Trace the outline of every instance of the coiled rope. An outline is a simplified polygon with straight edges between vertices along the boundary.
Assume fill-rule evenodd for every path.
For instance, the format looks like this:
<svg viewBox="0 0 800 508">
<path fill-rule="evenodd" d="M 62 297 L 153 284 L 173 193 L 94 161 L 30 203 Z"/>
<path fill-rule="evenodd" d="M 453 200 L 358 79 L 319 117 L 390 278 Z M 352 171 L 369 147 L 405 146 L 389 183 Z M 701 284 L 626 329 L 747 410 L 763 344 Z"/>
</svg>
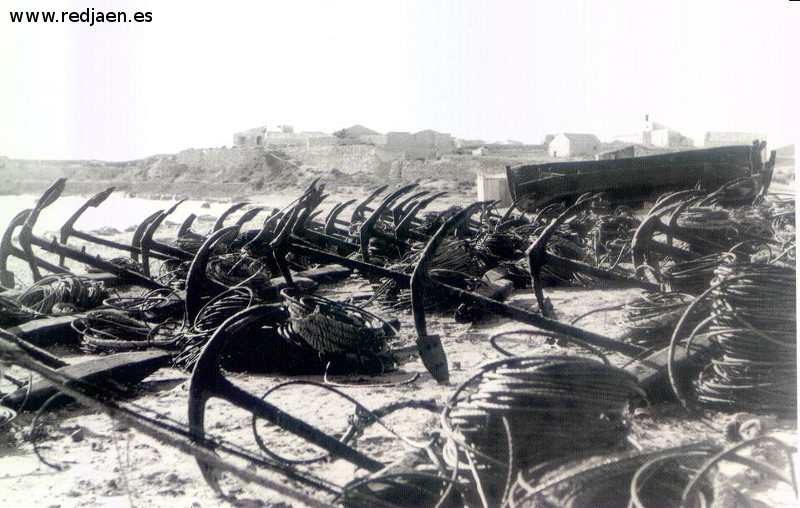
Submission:
<svg viewBox="0 0 800 508">
<path fill-rule="evenodd" d="M 695 397 L 702 405 L 730 411 L 774 412 L 779 413 L 794 412 L 797 403 L 796 372 L 796 271 L 794 267 L 760 263 L 734 263 L 718 267 L 711 287 L 689 306 L 673 332 L 670 347 L 670 360 L 674 359 L 675 351 L 679 343 L 685 343 L 688 348 L 697 337 L 705 337 L 716 345 L 712 359 L 695 383 Z M 687 334 L 688 322 L 698 306 L 707 299 L 710 303 L 711 315 L 704 319 Z M 690 403 L 675 377 L 673 362 L 668 363 L 673 390 L 685 406 Z"/>
<path fill-rule="evenodd" d="M 176 340 L 176 344 L 181 350 L 174 361 L 174 366 L 190 372 L 202 352 L 203 347 L 217 329 L 231 316 L 257 303 L 253 290 L 247 287 L 235 287 L 221 293 L 205 304 L 198 313 L 190 329 L 182 333 Z"/>
<path fill-rule="evenodd" d="M 28 288 L 16 298 L 21 305 L 40 314 L 49 314 L 59 310 L 88 310 L 100 306 L 105 299 L 109 296 L 107 291 L 102 283 L 92 281 L 87 278 L 68 274 L 48 275 Z"/>
<path fill-rule="evenodd" d="M 674 327 L 688 306 L 694 300 L 689 295 L 673 292 L 647 291 L 641 296 L 632 299 L 623 305 L 621 314 L 619 318 L 619 324 L 628 330 L 627 336 L 631 342 L 649 348 L 668 344 L 671 332 Z"/>
<path fill-rule="evenodd" d="M 373 371 L 377 365 L 379 373 L 394 366 L 388 347 L 388 341 L 394 338 L 397 332 L 386 320 L 361 308 L 327 299 L 322 297 L 302 294 L 290 289 L 286 289 L 280 292 L 290 313 L 290 321 L 280 332 L 289 340 L 306 342 L 323 356 L 330 356 L 332 360 L 343 359 Z"/>
<path fill-rule="evenodd" d="M 100 309 L 88 312 L 86 316 L 74 320 L 71 324 L 72 328 L 82 336 L 81 343 L 82 349 L 87 353 L 108 352 L 118 352 L 140 350 L 152 347 L 165 348 L 173 348 L 176 340 L 170 327 L 163 325 L 152 327 L 148 323 L 132 317 L 126 312 L 110 309 Z"/>
<path fill-rule="evenodd" d="M 257 296 L 263 300 L 273 296 L 274 290 L 271 280 L 270 272 L 263 262 L 240 253 L 233 253 L 213 257 L 208 261 L 206 272 L 208 279 L 228 288 L 239 287 L 250 287 Z"/>
<path fill-rule="evenodd" d="M 461 453 L 447 457 L 452 464 L 461 462 L 460 454 L 467 460 L 464 466 L 471 470 L 483 505 L 491 506 L 504 497 L 516 472 L 564 455 L 611 449 L 624 445 L 627 433 L 623 410 L 629 398 L 640 391 L 633 376 L 622 370 L 591 359 L 572 356 L 538 356 L 534 357 L 515 357 L 488 364 L 458 388 L 451 397 L 441 417 L 444 433 Z"/>
<path fill-rule="evenodd" d="M 673 291 L 687 294 L 698 295 L 707 289 L 714 276 L 715 268 L 727 263 L 733 263 L 736 258 L 734 254 L 726 252 L 704 256 L 693 260 L 675 264 L 670 266 L 662 271 L 664 280 L 670 287 Z"/>
</svg>

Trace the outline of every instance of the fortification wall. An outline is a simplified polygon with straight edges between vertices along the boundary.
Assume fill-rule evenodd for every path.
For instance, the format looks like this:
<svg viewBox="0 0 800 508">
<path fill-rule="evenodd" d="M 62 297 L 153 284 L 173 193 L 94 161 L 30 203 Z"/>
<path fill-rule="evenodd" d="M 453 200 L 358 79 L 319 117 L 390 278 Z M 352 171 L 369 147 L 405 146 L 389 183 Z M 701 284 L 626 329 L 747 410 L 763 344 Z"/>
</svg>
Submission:
<svg viewBox="0 0 800 508">
<path fill-rule="evenodd" d="M 346 174 L 368 173 L 374 175 L 386 174 L 391 164 L 390 160 L 386 160 L 378 154 L 378 150 L 374 146 L 364 145 L 345 145 L 343 146 L 332 146 L 299 148 L 291 147 L 284 149 L 285 153 L 292 159 L 322 171 L 330 171 L 334 169 Z"/>
</svg>

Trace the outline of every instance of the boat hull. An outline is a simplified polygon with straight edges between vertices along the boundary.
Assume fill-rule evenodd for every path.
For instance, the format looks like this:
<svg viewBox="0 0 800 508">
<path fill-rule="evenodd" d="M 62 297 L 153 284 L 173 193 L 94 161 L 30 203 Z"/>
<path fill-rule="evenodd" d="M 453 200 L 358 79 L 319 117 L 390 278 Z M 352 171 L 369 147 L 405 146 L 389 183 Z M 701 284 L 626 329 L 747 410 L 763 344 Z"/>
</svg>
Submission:
<svg viewBox="0 0 800 508">
<path fill-rule="evenodd" d="M 570 202 L 586 192 L 606 192 L 613 201 L 637 201 L 662 192 L 683 190 L 698 186 L 708 191 L 713 191 L 731 181 L 759 174 L 764 170 L 760 155 L 765 144 L 759 143 L 752 146 L 739 146 L 719 147 L 624 159 L 551 163 L 506 168 L 511 195 L 519 209 L 530 211 L 560 201 Z"/>
</svg>

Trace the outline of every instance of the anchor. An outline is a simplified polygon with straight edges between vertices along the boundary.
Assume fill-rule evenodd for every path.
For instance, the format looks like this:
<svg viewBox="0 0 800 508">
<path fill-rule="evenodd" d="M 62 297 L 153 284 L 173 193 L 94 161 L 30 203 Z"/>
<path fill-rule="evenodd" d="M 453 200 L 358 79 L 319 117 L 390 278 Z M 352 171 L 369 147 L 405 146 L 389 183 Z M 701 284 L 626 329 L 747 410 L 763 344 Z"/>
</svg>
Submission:
<svg viewBox="0 0 800 508">
<path fill-rule="evenodd" d="M 730 246 L 708 238 L 700 237 L 678 226 L 677 222 L 678 218 L 687 208 L 700 202 L 706 196 L 700 191 L 691 192 L 686 194 L 669 196 L 654 206 L 639 226 L 634 234 L 631 246 L 631 250 L 633 262 L 637 269 L 645 265 L 650 267 L 655 274 L 659 277 L 659 255 L 682 261 L 690 261 L 712 253 L 727 250 Z M 672 244 L 675 239 L 689 246 L 689 248 L 683 248 Z M 657 235 L 665 235 L 666 241 L 656 240 Z"/>
<path fill-rule="evenodd" d="M 401 287 L 411 287 L 412 309 L 418 336 L 417 343 L 421 358 L 427 369 L 438 382 L 446 383 L 449 377 L 445 355 L 438 337 L 427 334 L 423 297 L 426 291 L 436 291 L 455 297 L 459 302 L 487 313 L 503 316 L 553 332 L 576 337 L 581 341 L 635 357 L 645 352 L 642 348 L 546 318 L 536 313 L 502 303 L 477 293 L 463 290 L 438 281 L 429 274 L 430 267 L 437 248 L 448 234 L 465 223 L 474 212 L 485 203 L 476 203 L 450 218 L 429 241 L 412 275 L 377 266 L 363 261 L 347 258 L 309 246 L 291 234 L 293 221 L 299 212 L 295 210 L 281 222 L 279 233 L 271 244 L 277 263 L 282 264 L 281 259 L 290 248 L 292 252 L 304 254 L 320 262 L 337 263 L 375 278 L 389 278 L 396 281 Z M 287 279 L 287 284 L 291 286 L 291 275 L 282 268 L 282 273 Z"/>
<path fill-rule="evenodd" d="M 344 236 L 348 235 L 347 231 L 341 230 L 336 226 L 346 224 L 345 222 L 338 219 L 339 216 L 348 206 L 356 201 L 355 198 L 347 201 L 336 204 L 329 212 L 326 218 L 323 231 L 327 235 L 333 236 L 335 235 Z"/>
<path fill-rule="evenodd" d="M 436 250 L 445 238 L 455 229 L 467 221 L 476 210 L 481 207 L 483 203 L 475 203 L 452 217 L 442 225 L 426 246 L 411 277 L 412 308 L 417 336 L 417 346 L 424 364 L 438 382 L 447 382 L 449 377 L 446 357 L 439 336 L 427 334 L 423 296 L 428 291 L 442 292 L 455 297 L 462 303 L 485 312 L 501 316 L 564 336 L 565 340 L 577 339 L 578 343 L 584 343 L 620 353 L 630 357 L 636 357 L 645 352 L 643 348 L 554 320 L 534 312 L 502 303 L 473 292 L 463 290 L 432 279 L 429 272 Z"/>
<path fill-rule="evenodd" d="M 70 237 L 74 237 L 95 244 L 129 253 L 134 260 L 138 260 L 138 255 L 141 254 L 141 248 L 132 244 L 128 245 L 99 237 L 79 230 L 75 229 L 74 225 L 83 214 L 90 208 L 96 208 L 101 204 L 114 192 L 115 188 L 110 187 L 88 199 L 62 226 L 60 230 L 60 244 L 67 245 Z M 143 231 L 142 226 L 143 224 L 145 229 L 160 212 L 157 212 L 144 220 L 137 229 Z M 163 260 L 170 259 L 170 257 L 159 253 L 154 253 L 153 257 Z M 59 255 L 59 264 L 63 266 L 64 260 L 64 255 Z"/>
<path fill-rule="evenodd" d="M 42 265 L 33 252 L 34 245 L 45 251 L 86 264 L 106 273 L 110 273 L 130 283 L 149 289 L 160 289 L 164 286 L 137 272 L 92 255 L 81 249 L 59 244 L 55 237 L 50 241 L 33 235 L 33 228 L 42 210 L 54 202 L 63 190 L 65 185 L 66 179 L 60 179 L 43 193 L 33 209 L 28 212 L 19 234 L 19 241 L 24 259 L 28 262 L 34 281 L 39 281 L 42 277 L 39 270 L 40 265 L 46 269 L 50 269 Z"/>
<path fill-rule="evenodd" d="M 369 247 L 370 239 L 374 237 L 388 242 L 400 249 L 408 247 L 405 243 L 392 236 L 383 233 L 375 227 L 383 214 L 398 198 L 416 188 L 418 184 L 414 183 L 402 187 L 394 191 L 385 197 L 373 211 L 369 218 L 364 220 L 359 230 L 359 240 L 362 259 L 366 262 L 369 262 Z"/>
<path fill-rule="evenodd" d="M 201 425 L 190 428 L 157 418 L 117 403 L 108 397 L 98 398 L 98 387 L 75 378 L 60 369 L 51 368 L 27 354 L 11 339 L 9 333 L 0 329 L 0 359 L 27 369 L 38 374 L 66 395 L 73 398 L 85 406 L 95 408 L 153 438 L 196 458 L 204 467 L 204 475 L 212 468 L 230 473 L 245 481 L 259 485 L 296 500 L 304 505 L 319 505 L 318 495 L 312 496 L 287 483 L 287 478 L 331 495 L 339 495 L 343 488 L 310 473 L 294 470 L 269 460 L 230 446 L 204 433 Z M 249 468 L 241 467 L 218 457 L 216 450 L 228 452 L 248 461 L 251 465 L 262 467 L 282 475 L 282 481 L 272 480 Z M 210 484 L 219 488 L 213 479 L 209 479 Z M 202 416 L 203 408 L 193 414 Z M 106 389 L 105 395 L 113 394 Z M 194 417 L 191 422 L 199 423 Z"/>
<path fill-rule="evenodd" d="M 551 307 L 548 300 L 544 296 L 541 277 L 541 270 L 547 263 L 569 271 L 581 273 L 615 284 L 630 285 L 647 290 L 659 290 L 659 285 L 636 278 L 633 274 L 628 274 L 615 270 L 611 270 L 593 266 L 583 262 L 566 258 L 546 251 L 547 244 L 559 227 L 569 219 L 586 210 L 595 202 L 600 199 L 602 195 L 584 195 L 579 198 L 576 203 L 568 208 L 547 226 L 527 250 L 529 265 L 534 291 L 539 307 L 546 316 L 553 317 Z"/>
<path fill-rule="evenodd" d="M 220 358 L 225 346 L 232 337 L 248 329 L 280 323 L 288 320 L 288 312 L 281 304 L 265 304 L 246 309 L 229 318 L 212 336 L 204 348 L 196 363 L 189 387 L 188 421 L 192 434 L 199 439 L 206 435 L 204 428 L 206 405 L 211 398 L 218 398 L 224 400 L 297 436 L 360 468 L 373 472 L 383 469 L 385 465 L 303 421 L 287 413 L 270 403 L 243 390 L 225 378 L 219 364 Z M 205 479 L 215 490 L 219 490 L 218 482 L 213 470 L 213 465 L 202 459 L 196 458 Z"/>
<path fill-rule="evenodd" d="M 189 261 L 195 256 L 191 253 L 186 251 L 154 240 L 154 234 L 167 217 L 172 214 L 185 200 L 184 198 L 173 205 L 173 206 L 158 215 L 146 228 L 140 240 L 141 256 L 141 262 L 145 275 L 150 276 L 150 258 L 153 252 L 157 252 L 182 261 Z"/>
<path fill-rule="evenodd" d="M 396 214 L 397 219 L 395 230 L 396 237 L 402 240 L 408 240 L 427 241 L 427 237 L 414 231 L 412 228 L 421 224 L 416 216 L 421 211 L 428 207 L 432 202 L 448 193 L 443 191 L 432 195 L 418 202 L 413 203 L 408 211 Z"/>
<path fill-rule="evenodd" d="M 31 258 L 22 250 L 13 245 L 12 239 L 15 230 L 24 224 L 32 210 L 28 209 L 17 214 L 10 222 L 0 241 L 0 285 L 6 289 L 11 289 L 15 287 L 15 276 L 13 272 L 8 269 L 8 258 L 12 256 L 22 260 L 29 261 Z M 34 255 L 33 261 L 38 266 L 52 273 L 68 273 L 69 271 L 63 266 L 56 265 Z"/>
</svg>

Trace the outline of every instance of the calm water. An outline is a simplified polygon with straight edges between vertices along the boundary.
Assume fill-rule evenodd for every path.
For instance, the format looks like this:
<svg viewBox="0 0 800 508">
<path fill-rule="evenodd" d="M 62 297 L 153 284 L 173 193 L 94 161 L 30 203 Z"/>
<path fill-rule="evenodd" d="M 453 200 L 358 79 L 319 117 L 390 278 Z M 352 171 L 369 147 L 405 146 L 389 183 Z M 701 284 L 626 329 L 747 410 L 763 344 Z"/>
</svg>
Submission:
<svg viewBox="0 0 800 508">
<path fill-rule="evenodd" d="M 91 231 L 106 227 L 121 231 L 137 225 L 145 218 L 155 212 L 171 207 L 176 201 L 124 197 L 123 193 L 114 193 L 103 203 L 96 208 L 89 208 L 76 223 L 76 228 L 83 231 Z M 60 198 L 42 211 L 35 230 L 40 234 L 57 232 L 68 218 L 86 201 L 87 197 L 75 196 L 66 196 Z M 0 196 L 0 235 L 4 231 L 12 218 L 18 213 L 35 205 L 38 195 L 22 195 L 20 196 Z M 180 223 L 190 214 L 219 216 L 231 203 L 210 202 L 207 208 L 203 208 L 204 200 L 191 200 L 183 202 L 167 220 Z M 282 207 L 297 196 L 292 195 L 275 195 L 253 204 L 273 207 Z"/>
</svg>

